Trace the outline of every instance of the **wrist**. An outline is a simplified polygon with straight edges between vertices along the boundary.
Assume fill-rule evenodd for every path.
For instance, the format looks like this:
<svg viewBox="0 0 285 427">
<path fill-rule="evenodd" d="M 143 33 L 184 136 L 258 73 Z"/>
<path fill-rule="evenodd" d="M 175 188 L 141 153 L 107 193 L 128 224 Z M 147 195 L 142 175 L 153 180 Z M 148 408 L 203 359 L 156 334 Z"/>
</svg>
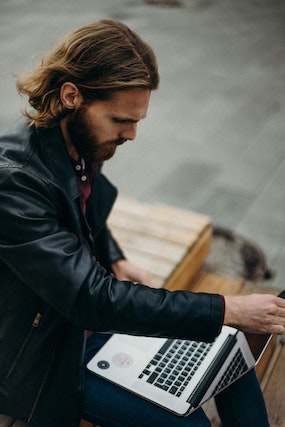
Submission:
<svg viewBox="0 0 285 427">
<path fill-rule="evenodd" d="M 228 326 L 237 327 L 238 325 L 238 318 L 237 320 L 238 314 L 238 306 L 239 304 L 238 297 L 234 296 L 224 296 L 225 307 L 224 312 L 224 325 Z"/>
</svg>

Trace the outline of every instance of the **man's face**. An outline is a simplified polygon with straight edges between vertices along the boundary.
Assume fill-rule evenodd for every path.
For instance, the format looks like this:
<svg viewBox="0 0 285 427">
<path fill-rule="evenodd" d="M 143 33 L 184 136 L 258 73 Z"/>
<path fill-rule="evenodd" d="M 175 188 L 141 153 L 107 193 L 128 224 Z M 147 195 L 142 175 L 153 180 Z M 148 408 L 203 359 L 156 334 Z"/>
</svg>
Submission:
<svg viewBox="0 0 285 427">
<path fill-rule="evenodd" d="M 114 92 L 111 99 L 107 101 L 95 101 L 89 104 L 84 104 L 68 116 L 67 125 L 68 136 L 78 155 L 88 161 L 98 163 L 110 159 L 114 154 L 117 147 L 126 141 L 135 139 L 137 127 L 137 123 L 146 116 L 151 91 L 143 89 L 134 89 Z"/>
</svg>

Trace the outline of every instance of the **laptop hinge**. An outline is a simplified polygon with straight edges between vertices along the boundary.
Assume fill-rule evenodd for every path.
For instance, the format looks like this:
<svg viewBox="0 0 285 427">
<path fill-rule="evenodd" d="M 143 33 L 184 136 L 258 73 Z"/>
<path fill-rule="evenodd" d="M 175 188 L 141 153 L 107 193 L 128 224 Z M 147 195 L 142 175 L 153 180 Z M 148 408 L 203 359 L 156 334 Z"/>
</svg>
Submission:
<svg viewBox="0 0 285 427">
<path fill-rule="evenodd" d="M 214 377 L 216 376 L 223 365 L 226 358 L 229 354 L 237 342 L 237 338 L 235 333 L 235 335 L 229 335 L 222 346 L 220 352 L 216 356 L 203 376 L 187 400 L 188 404 L 189 402 L 193 408 L 197 407 L 205 394 L 212 383 Z"/>
</svg>

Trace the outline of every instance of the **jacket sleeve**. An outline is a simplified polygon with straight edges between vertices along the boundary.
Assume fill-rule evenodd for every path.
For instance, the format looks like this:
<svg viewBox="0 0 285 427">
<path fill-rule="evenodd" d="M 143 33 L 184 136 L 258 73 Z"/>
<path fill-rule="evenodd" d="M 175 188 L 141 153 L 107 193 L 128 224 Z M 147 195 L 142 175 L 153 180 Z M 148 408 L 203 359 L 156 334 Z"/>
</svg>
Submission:
<svg viewBox="0 0 285 427">
<path fill-rule="evenodd" d="M 0 257 L 9 268 L 12 276 L 6 280 L 17 280 L 20 286 L 27 286 L 51 307 L 72 323 L 83 329 L 105 332 L 117 332 L 141 335 L 180 337 L 211 341 L 219 334 L 223 321 L 223 303 L 221 295 L 197 294 L 185 291 L 170 292 L 163 289 L 153 289 L 146 286 L 117 280 L 102 267 L 94 258 L 87 241 L 75 232 L 78 225 L 78 218 L 72 218 L 73 210 L 68 206 L 71 202 L 65 194 L 48 181 L 32 175 L 23 169 L 0 175 L 0 216 L 1 220 L 0 239 Z"/>
</svg>

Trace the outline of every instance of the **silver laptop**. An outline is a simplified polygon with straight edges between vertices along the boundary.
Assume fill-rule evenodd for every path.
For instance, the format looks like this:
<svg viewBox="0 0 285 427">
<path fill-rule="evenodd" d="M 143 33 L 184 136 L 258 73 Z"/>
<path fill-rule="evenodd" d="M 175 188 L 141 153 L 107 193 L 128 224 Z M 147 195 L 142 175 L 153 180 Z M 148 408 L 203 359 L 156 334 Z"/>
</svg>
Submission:
<svg viewBox="0 0 285 427">
<path fill-rule="evenodd" d="M 253 335 L 249 341 L 244 333 L 233 328 L 224 326 L 220 334 L 213 343 L 206 343 L 187 340 L 133 336 L 120 334 L 114 334 L 88 363 L 87 368 L 94 373 L 170 411 L 182 416 L 187 416 L 210 398 L 218 393 L 256 365 L 265 349 L 271 337 L 270 335 Z"/>
</svg>

